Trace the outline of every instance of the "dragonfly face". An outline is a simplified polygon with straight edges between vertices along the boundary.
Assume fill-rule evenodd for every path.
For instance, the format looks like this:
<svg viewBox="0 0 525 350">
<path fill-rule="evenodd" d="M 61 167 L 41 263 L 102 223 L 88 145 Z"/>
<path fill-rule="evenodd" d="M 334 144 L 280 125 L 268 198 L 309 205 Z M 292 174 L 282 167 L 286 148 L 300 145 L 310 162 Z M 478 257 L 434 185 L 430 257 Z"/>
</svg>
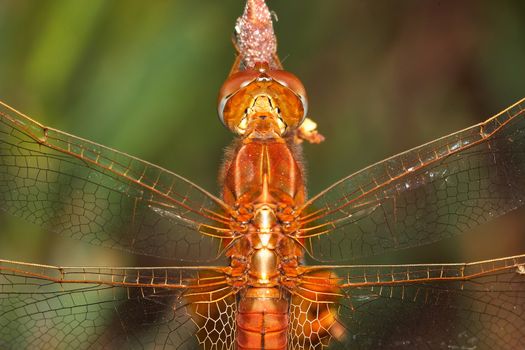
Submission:
<svg viewBox="0 0 525 350">
<path fill-rule="evenodd" d="M 256 132 L 267 137 L 243 138 L 226 161 L 220 197 L 167 170 L 119 152 L 41 125 L 3 104 L 0 122 L 0 203 L 4 209 L 50 229 L 87 242 L 151 256 L 186 261 L 163 267 L 56 267 L 1 260 L 0 268 L 0 345 L 9 348 L 117 348 L 231 349 L 236 347 L 306 349 L 330 347 L 334 349 L 395 347 L 416 348 L 464 347 L 490 348 L 518 348 L 523 345 L 524 255 L 466 264 L 387 265 L 355 265 L 353 259 L 415 247 L 451 236 L 524 204 L 524 107 L 522 101 L 483 123 L 373 165 L 340 181 L 315 196 L 305 197 L 303 169 L 292 145 L 296 139 L 280 140 L 303 119 L 306 110 L 304 89 L 293 76 L 275 72 L 261 89 L 272 98 L 258 100 L 258 92 L 250 102 L 252 120 L 243 125 L 244 108 L 222 119 L 239 134 Z M 226 102 L 255 80 L 241 74 L 241 83 L 229 81 L 222 94 Z M 266 125 L 259 108 L 272 115 L 276 123 Z M 289 114 L 281 103 L 279 112 L 269 109 L 278 100 L 289 105 Z M 303 255 L 317 260 L 318 266 L 304 265 Z"/>
<path fill-rule="evenodd" d="M 254 132 L 259 135 L 264 132 L 260 128 L 270 128 L 280 137 L 295 131 L 304 120 L 307 112 L 307 100 L 305 88 L 299 79 L 292 74 L 281 70 L 273 70 L 265 63 L 258 63 L 254 68 L 235 73 L 224 83 L 219 93 L 219 107 L 218 111 L 220 119 L 230 130 L 240 135 L 244 135 L 248 132 Z M 268 120 L 264 123 L 260 123 L 261 117 Z"/>
</svg>

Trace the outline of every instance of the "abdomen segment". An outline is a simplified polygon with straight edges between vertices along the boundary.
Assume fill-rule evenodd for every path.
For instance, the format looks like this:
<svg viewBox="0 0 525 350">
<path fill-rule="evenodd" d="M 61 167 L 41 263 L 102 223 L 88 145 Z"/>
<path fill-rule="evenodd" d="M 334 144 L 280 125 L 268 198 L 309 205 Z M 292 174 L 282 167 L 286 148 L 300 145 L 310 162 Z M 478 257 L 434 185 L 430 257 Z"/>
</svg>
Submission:
<svg viewBox="0 0 525 350">
<path fill-rule="evenodd" d="M 238 313 L 236 318 L 237 328 L 237 333 L 236 337 L 237 345 L 237 350 L 287 350 L 288 312 L 288 307 L 289 303 L 288 298 L 284 297 L 278 288 L 271 287 L 269 288 L 249 288 L 241 299 L 238 306 Z"/>
</svg>

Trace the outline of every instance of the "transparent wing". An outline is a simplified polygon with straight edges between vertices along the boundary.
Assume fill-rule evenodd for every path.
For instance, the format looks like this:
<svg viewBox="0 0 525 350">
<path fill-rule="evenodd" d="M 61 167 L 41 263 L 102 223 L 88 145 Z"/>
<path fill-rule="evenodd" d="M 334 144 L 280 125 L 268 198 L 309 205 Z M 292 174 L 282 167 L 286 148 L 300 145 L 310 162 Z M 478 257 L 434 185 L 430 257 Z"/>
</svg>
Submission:
<svg viewBox="0 0 525 350">
<path fill-rule="evenodd" d="M 306 248 L 315 259 L 326 261 L 346 261 L 402 248 L 414 247 L 438 241 L 446 237 L 452 236 L 523 205 L 525 201 L 525 98 L 487 121 L 387 159 L 341 180 L 308 201 L 302 210 L 300 237 L 304 238 Z"/>
<path fill-rule="evenodd" d="M 317 301 L 333 300 L 329 303 L 309 303 L 309 308 L 326 309 L 330 307 L 336 322 L 329 323 L 329 332 L 333 335 L 329 349 L 519 349 L 525 347 L 525 255 L 465 264 L 402 265 L 380 266 L 367 265 L 330 267 L 331 277 L 322 279 L 316 274 L 309 276 L 313 271 L 326 269 L 326 267 L 314 267 L 303 277 L 299 295 L 314 295 Z M 334 301 L 333 296 L 321 291 L 328 285 L 337 285 L 338 300 Z"/>
<path fill-rule="evenodd" d="M 232 349 L 235 329 L 235 299 L 221 268 L 111 268 L 57 267 L 22 263 L 0 260 L 0 348 L 5 349 L 177 349 L 193 350 L 199 348 L 210 350 Z"/>
<path fill-rule="evenodd" d="M 182 177 L 134 157 L 44 126 L 0 102 L 0 206 L 9 212 L 50 229 L 93 244 L 108 246 L 136 253 L 172 259 L 208 261 L 216 258 L 220 252 L 222 239 L 230 237 L 226 220 L 221 214 L 229 210 L 222 201 Z"/>
</svg>

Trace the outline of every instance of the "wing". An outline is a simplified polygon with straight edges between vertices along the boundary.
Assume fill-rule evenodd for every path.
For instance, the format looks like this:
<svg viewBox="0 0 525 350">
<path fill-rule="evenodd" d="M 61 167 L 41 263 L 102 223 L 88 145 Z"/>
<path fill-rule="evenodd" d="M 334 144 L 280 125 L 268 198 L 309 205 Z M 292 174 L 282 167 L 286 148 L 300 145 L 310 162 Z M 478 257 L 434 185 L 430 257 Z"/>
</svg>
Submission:
<svg viewBox="0 0 525 350">
<path fill-rule="evenodd" d="M 301 295 L 311 295 L 315 292 L 317 301 L 333 299 L 333 295 L 325 292 L 318 292 L 328 285 L 338 285 L 338 299 L 327 304 L 311 302 L 303 299 L 300 307 L 305 310 L 305 304 L 317 313 L 321 310 L 331 310 L 335 320 L 326 327 L 333 337 L 329 349 L 520 349 L 525 347 L 525 255 L 466 264 L 422 265 L 362 266 L 330 267 L 331 277 L 322 279 L 316 274 L 309 276 L 315 269 L 326 270 L 325 266 L 314 268 L 302 278 Z M 296 349 L 315 349 L 312 347 L 300 347 Z"/>
<path fill-rule="evenodd" d="M 193 350 L 197 348 L 219 350 L 232 349 L 235 329 L 235 300 L 222 269 L 218 267 L 196 268 L 185 267 L 175 268 L 111 268 L 59 267 L 29 264 L 0 260 L 0 348 L 5 349 L 174 349 Z"/>
<path fill-rule="evenodd" d="M 373 165 L 336 183 L 308 201 L 301 210 L 302 228 L 298 235 L 303 238 L 308 252 L 316 259 L 327 261 L 346 261 L 402 248 L 414 247 L 438 241 L 446 237 L 452 236 L 523 205 L 525 201 L 525 98 L 485 122 L 426 144 Z"/>
<path fill-rule="evenodd" d="M 156 166 L 128 155 L 42 125 L 8 106 L 0 102 L 0 206 L 9 212 L 50 229 L 93 244 L 102 245 L 136 253 L 171 259 L 207 261 L 216 259 L 220 252 L 222 239 L 230 237 L 226 218 L 220 213 L 227 213 L 229 209 L 222 201 L 182 177 Z"/>
</svg>

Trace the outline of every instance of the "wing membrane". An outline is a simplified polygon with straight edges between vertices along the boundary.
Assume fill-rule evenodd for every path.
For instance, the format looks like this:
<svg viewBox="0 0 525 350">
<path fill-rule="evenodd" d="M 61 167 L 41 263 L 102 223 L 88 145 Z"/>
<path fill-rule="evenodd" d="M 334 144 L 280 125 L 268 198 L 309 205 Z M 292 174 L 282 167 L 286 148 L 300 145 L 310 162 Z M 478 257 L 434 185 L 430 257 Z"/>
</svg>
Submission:
<svg viewBox="0 0 525 350">
<path fill-rule="evenodd" d="M 382 267 L 360 272 L 358 267 L 347 274 L 348 282 L 343 289 L 349 293 L 349 298 L 345 298 L 346 306 L 340 309 L 340 317 L 351 331 L 355 339 L 349 342 L 375 348 L 372 344 L 384 344 L 388 347 L 421 348 L 459 348 L 502 349 L 521 348 L 525 347 L 525 275 L 523 271 L 525 256 L 521 256 L 471 264 L 392 267 Z M 360 284 L 369 279 L 369 284 Z"/>
<path fill-rule="evenodd" d="M 452 236 L 523 205 L 525 201 L 525 98 L 487 121 L 385 160 L 343 179 L 311 199 L 303 209 L 303 213 L 301 236 L 305 238 L 306 248 L 314 258 L 326 261 L 344 261 L 382 253 L 396 249 L 414 247 L 438 241 L 446 237 Z"/>
<path fill-rule="evenodd" d="M 318 291 L 329 285 L 338 284 L 339 299 L 335 302 L 309 304 L 311 308 L 324 309 L 331 305 L 338 323 L 344 327 L 344 336 L 332 340 L 331 349 L 369 349 L 388 348 L 415 349 L 513 349 L 525 347 L 525 255 L 465 264 L 335 266 L 330 268 L 331 275 L 323 280 L 316 271 L 326 271 L 326 266 L 313 267 L 303 278 L 304 288 L 318 293 L 318 301 L 332 298 Z"/>
<path fill-rule="evenodd" d="M 221 268 L 206 267 L 196 268 L 181 267 L 165 268 L 111 268 L 57 267 L 0 260 L 0 344 L 2 348 L 75 349 L 121 348 L 132 349 L 196 349 L 201 342 L 204 349 L 229 349 L 232 343 L 235 306 L 234 299 Z M 205 324 L 206 317 L 214 317 L 214 325 L 229 325 L 229 329 L 219 328 L 209 334 L 210 323 Z M 198 310 L 199 305 L 205 307 L 208 313 Z"/>
<path fill-rule="evenodd" d="M 222 239 L 229 237 L 226 219 L 220 214 L 229 210 L 222 201 L 182 177 L 156 166 L 128 155 L 42 125 L 0 102 L 0 206 L 10 212 L 50 229 L 93 244 L 108 246 L 136 253 L 172 259 L 208 261 L 216 258 L 220 253 Z"/>
</svg>

